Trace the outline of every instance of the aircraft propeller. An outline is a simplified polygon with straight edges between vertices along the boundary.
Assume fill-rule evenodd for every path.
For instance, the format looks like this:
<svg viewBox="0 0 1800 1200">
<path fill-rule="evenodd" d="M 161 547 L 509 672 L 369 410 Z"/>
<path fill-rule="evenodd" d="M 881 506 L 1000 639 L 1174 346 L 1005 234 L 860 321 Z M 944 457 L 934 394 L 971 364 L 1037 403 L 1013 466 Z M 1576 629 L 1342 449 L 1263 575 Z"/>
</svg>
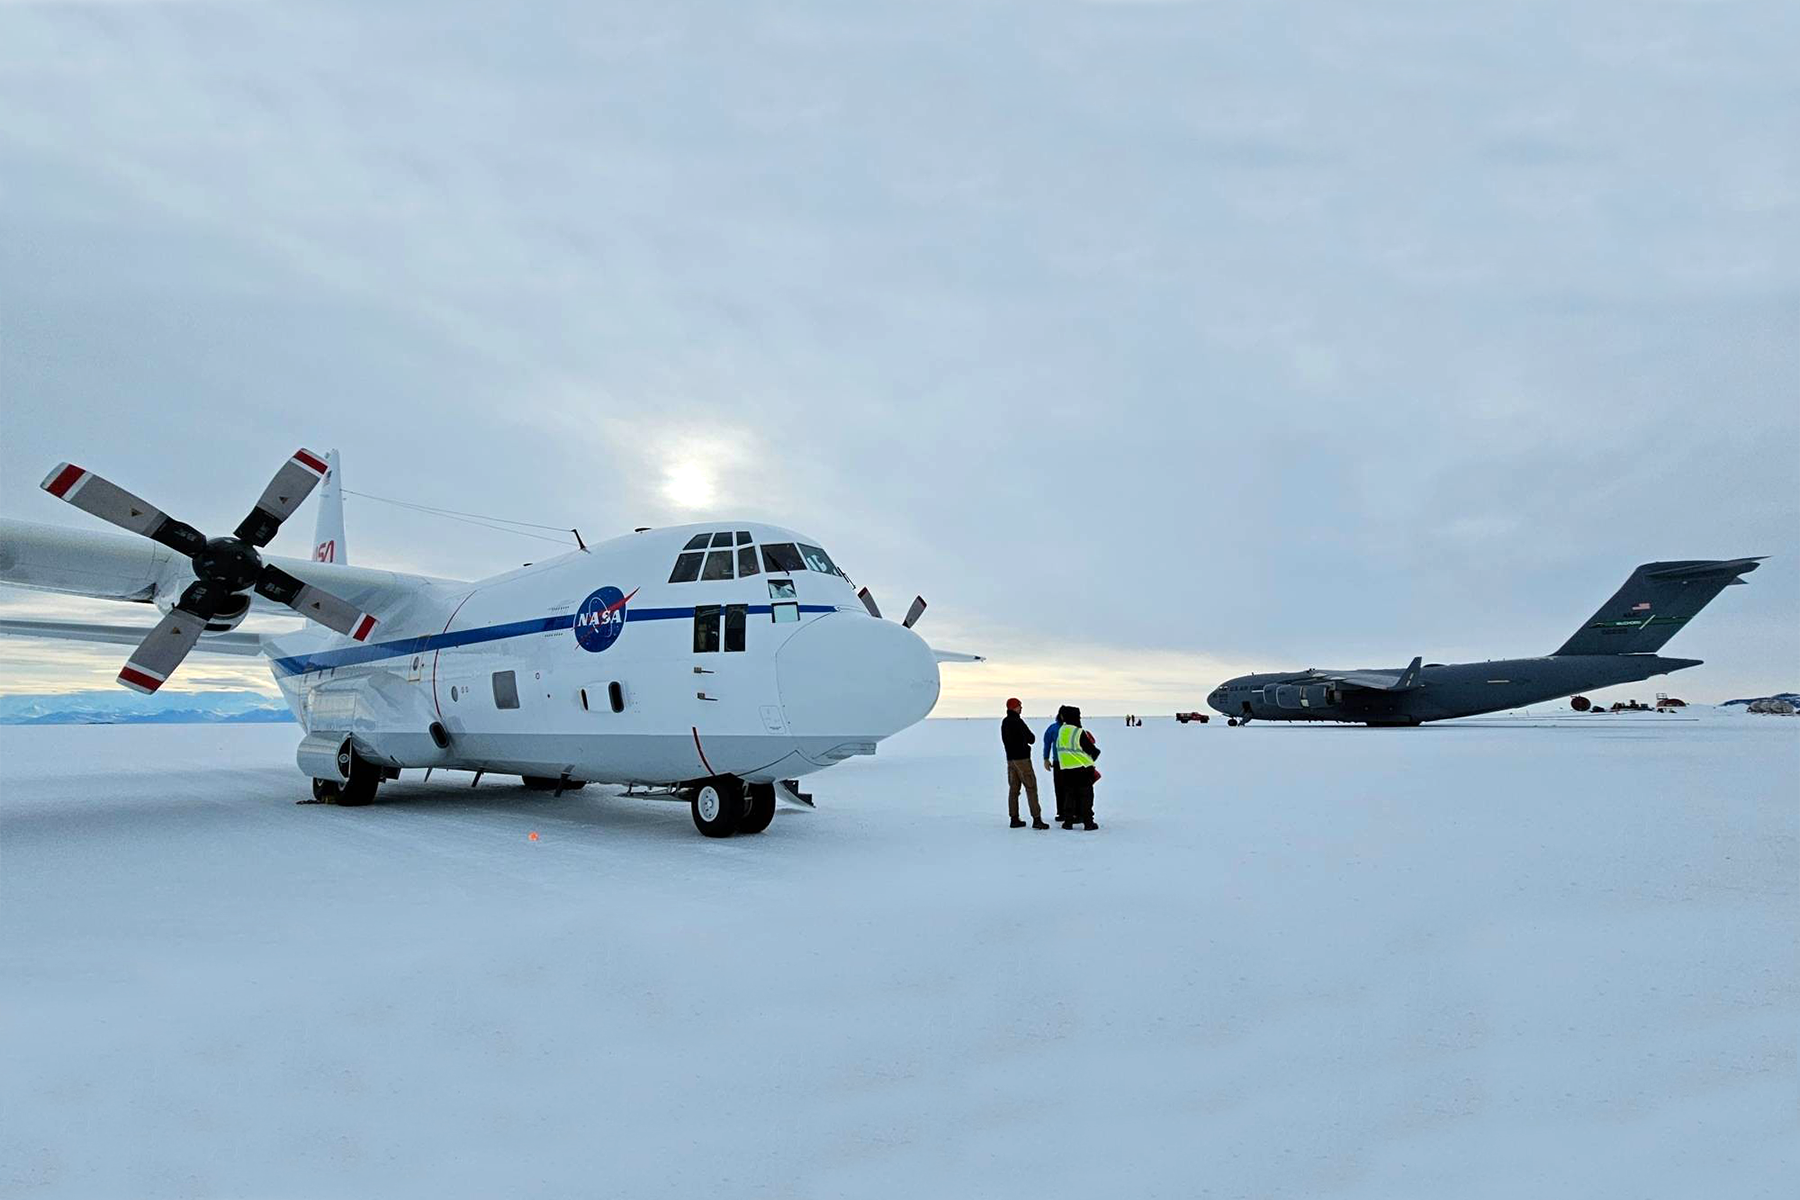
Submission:
<svg viewBox="0 0 1800 1200">
<path fill-rule="evenodd" d="M 195 578 L 172 608 L 138 646 L 118 675 L 118 683 L 142 693 L 155 693 L 194 647 L 210 620 L 221 615 L 236 616 L 248 609 L 250 591 L 290 608 L 306 618 L 360 641 L 367 639 L 377 619 L 348 602 L 263 561 L 259 553 L 311 492 L 328 468 L 323 457 L 301 448 L 280 468 L 251 511 L 229 537 L 209 538 L 192 526 L 174 518 L 95 473 L 68 463 L 59 464 L 40 485 L 49 493 L 94 516 L 152 540 L 190 558 Z"/>
<path fill-rule="evenodd" d="M 927 609 L 927 603 L 922 596 L 916 596 L 902 624 L 906 628 L 911 629 Z M 882 614 L 871 592 L 867 587 L 862 587 L 857 594 L 859 599 L 871 615 L 879 619 Z"/>
</svg>

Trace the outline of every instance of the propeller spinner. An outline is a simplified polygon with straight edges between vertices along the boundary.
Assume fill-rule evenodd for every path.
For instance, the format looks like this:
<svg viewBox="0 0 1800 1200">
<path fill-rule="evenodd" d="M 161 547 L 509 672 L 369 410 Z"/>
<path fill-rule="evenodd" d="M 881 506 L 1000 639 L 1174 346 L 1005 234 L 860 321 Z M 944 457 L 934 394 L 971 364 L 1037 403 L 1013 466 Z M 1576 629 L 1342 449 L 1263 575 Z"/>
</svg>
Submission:
<svg viewBox="0 0 1800 1200">
<path fill-rule="evenodd" d="M 311 492 L 328 469 L 323 457 L 301 448 L 280 468 L 251 511 L 230 536 L 209 539 L 196 528 L 170 516 L 100 476 L 73 464 L 59 464 L 40 485 L 50 494 L 114 525 L 149 538 L 190 558 L 195 577 L 168 614 L 143 640 L 119 673 L 118 682 L 144 694 L 156 691 L 190 652 L 213 616 L 241 611 L 250 590 L 357 641 L 367 640 L 377 619 L 348 602 L 263 561 L 259 553 Z"/>
</svg>

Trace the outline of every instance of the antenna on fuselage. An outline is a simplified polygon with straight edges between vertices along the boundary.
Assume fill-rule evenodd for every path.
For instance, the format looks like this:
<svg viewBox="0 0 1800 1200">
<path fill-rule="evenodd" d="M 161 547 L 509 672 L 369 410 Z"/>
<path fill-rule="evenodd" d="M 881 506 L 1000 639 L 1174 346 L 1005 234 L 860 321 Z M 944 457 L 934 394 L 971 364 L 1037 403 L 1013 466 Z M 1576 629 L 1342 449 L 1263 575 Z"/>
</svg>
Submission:
<svg viewBox="0 0 1800 1200">
<path fill-rule="evenodd" d="M 571 531 L 575 536 L 579 549 L 584 552 L 588 549 L 578 530 L 572 528 Z"/>
</svg>

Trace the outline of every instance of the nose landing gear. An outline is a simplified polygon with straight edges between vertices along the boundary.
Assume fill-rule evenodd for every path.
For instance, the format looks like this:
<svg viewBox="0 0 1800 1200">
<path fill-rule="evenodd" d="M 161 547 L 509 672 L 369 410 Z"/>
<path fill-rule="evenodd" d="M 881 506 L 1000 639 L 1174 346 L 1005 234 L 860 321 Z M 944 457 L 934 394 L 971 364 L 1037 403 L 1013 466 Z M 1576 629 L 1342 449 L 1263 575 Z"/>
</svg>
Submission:
<svg viewBox="0 0 1800 1200">
<path fill-rule="evenodd" d="M 722 838 L 740 834 L 762 833 L 772 821 L 776 806 L 776 793 L 772 784 L 747 784 L 735 776 L 722 776 L 700 782 L 685 789 L 696 828 L 707 837 Z"/>
</svg>

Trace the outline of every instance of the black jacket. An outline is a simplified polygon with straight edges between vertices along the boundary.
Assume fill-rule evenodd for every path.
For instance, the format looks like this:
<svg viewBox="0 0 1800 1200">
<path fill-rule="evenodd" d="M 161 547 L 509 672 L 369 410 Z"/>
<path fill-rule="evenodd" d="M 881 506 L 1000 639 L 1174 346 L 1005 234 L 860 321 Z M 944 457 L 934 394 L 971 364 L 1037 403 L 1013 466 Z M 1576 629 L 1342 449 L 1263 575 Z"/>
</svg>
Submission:
<svg viewBox="0 0 1800 1200">
<path fill-rule="evenodd" d="M 1036 736 L 1017 713 L 1008 712 L 1001 725 L 1001 736 L 1008 761 L 1031 758 L 1036 742 Z"/>
</svg>

